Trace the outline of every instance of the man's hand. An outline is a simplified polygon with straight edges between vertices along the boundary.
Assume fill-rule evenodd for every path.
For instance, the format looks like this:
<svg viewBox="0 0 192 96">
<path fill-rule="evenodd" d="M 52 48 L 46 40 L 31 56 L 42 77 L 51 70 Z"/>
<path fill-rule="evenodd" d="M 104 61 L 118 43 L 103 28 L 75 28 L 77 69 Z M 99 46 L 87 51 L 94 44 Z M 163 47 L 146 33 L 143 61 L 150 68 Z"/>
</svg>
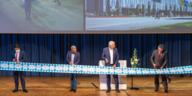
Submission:
<svg viewBox="0 0 192 96">
<path fill-rule="evenodd" d="M 155 63 L 153 64 L 154 68 L 156 68 L 156 64 Z"/>
<path fill-rule="evenodd" d="M 13 59 L 13 62 L 15 62 L 15 59 Z"/>
<path fill-rule="evenodd" d="M 108 60 L 108 59 L 105 59 L 106 63 L 110 62 Z"/>
<path fill-rule="evenodd" d="M 76 64 L 71 64 L 74 65 Z"/>
<path fill-rule="evenodd" d="M 15 62 L 20 63 L 20 61 L 17 61 Z"/>
<path fill-rule="evenodd" d="M 162 67 L 159 69 L 163 69 L 163 65 Z"/>
<path fill-rule="evenodd" d="M 72 65 L 72 62 L 69 62 L 70 65 Z"/>
<path fill-rule="evenodd" d="M 113 69 L 117 68 L 116 67 L 116 65 L 113 65 Z"/>
</svg>

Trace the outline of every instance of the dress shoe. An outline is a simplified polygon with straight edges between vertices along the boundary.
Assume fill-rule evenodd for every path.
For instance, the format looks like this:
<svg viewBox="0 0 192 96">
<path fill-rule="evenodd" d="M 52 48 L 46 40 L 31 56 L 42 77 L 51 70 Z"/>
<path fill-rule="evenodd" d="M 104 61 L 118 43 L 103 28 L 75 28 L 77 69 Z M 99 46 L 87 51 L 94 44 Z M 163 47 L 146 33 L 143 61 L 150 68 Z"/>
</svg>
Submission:
<svg viewBox="0 0 192 96">
<path fill-rule="evenodd" d="M 14 89 L 13 92 L 17 92 L 18 90 L 19 89 Z"/>
<path fill-rule="evenodd" d="M 168 93 L 168 90 L 165 90 L 165 93 Z"/>
<path fill-rule="evenodd" d="M 26 89 L 22 89 L 24 90 L 22 91 L 27 93 L 28 91 Z"/>
<path fill-rule="evenodd" d="M 107 90 L 106 93 L 110 92 L 110 90 Z"/>
<path fill-rule="evenodd" d="M 76 89 L 73 89 L 73 92 L 76 92 Z"/>
<path fill-rule="evenodd" d="M 156 92 L 159 90 L 157 89 L 153 90 Z"/>
<path fill-rule="evenodd" d="M 74 91 L 73 90 L 71 87 L 70 91 Z"/>
<path fill-rule="evenodd" d="M 171 78 L 168 78 L 169 84 L 171 82 Z"/>
<path fill-rule="evenodd" d="M 116 92 L 120 93 L 120 90 L 116 90 Z"/>
</svg>

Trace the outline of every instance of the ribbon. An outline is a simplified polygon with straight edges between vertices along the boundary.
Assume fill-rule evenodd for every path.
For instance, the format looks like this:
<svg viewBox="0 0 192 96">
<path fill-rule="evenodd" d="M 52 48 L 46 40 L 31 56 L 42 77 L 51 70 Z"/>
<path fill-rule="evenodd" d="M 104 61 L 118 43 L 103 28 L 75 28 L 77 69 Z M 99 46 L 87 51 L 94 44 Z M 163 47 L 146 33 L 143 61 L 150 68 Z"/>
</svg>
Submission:
<svg viewBox="0 0 192 96">
<path fill-rule="evenodd" d="M 22 63 L 10 62 L 0 61 L 0 70 L 18 71 L 22 71 L 39 72 L 45 72 L 62 73 L 69 73 L 86 74 L 110 74 L 127 75 L 145 75 L 162 74 L 185 74 L 192 73 L 192 66 L 185 66 L 169 68 L 161 69 L 140 68 L 120 67 L 116 67 L 116 69 L 113 69 L 113 67 L 94 66 L 81 65 L 77 65 L 59 64 L 54 64 L 36 63 L 32 63 L 20 62 Z"/>
</svg>

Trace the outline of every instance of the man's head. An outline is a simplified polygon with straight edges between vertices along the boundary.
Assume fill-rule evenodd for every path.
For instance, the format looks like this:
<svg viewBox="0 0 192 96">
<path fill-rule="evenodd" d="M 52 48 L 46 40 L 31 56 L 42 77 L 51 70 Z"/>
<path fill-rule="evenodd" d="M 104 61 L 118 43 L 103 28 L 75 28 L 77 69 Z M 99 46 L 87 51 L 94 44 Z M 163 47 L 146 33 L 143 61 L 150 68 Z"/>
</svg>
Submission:
<svg viewBox="0 0 192 96">
<path fill-rule="evenodd" d="M 161 43 L 158 47 L 159 52 L 162 53 L 164 49 L 164 45 L 162 44 Z"/>
<path fill-rule="evenodd" d="M 72 53 L 74 53 L 75 54 L 77 50 L 76 47 L 77 46 L 72 45 L 71 48 Z"/>
<path fill-rule="evenodd" d="M 115 42 L 114 41 L 110 41 L 108 45 L 110 49 L 114 49 L 115 47 Z"/>
<path fill-rule="evenodd" d="M 19 51 L 20 50 L 20 46 L 17 44 L 15 44 L 14 47 L 15 51 Z"/>
</svg>

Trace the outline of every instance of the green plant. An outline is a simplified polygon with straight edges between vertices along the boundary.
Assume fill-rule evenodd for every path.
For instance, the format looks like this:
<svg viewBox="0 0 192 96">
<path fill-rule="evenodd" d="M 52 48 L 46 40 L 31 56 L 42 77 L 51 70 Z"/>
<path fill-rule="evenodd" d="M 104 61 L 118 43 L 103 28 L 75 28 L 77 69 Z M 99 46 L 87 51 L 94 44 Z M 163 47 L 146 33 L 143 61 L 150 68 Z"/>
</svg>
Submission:
<svg viewBox="0 0 192 96">
<path fill-rule="evenodd" d="M 137 68 L 139 66 L 138 61 L 140 60 L 137 55 L 138 55 L 137 52 L 138 52 L 136 48 L 134 48 L 133 56 L 132 56 L 131 60 L 131 64 L 133 68 Z"/>
<path fill-rule="evenodd" d="M 116 1 L 116 7 L 115 5 L 116 10 L 117 11 L 115 11 L 117 16 L 119 16 L 120 12 L 119 0 Z"/>
<path fill-rule="evenodd" d="M 112 8 L 111 14 L 113 14 L 113 16 L 116 16 L 116 11 L 113 9 Z"/>
<path fill-rule="evenodd" d="M 179 13 L 179 8 L 177 8 L 177 15 L 181 15 Z"/>
<path fill-rule="evenodd" d="M 150 16 L 151 10 L 151 6 L 149 0 L 148 2 L 148 16 Z"/>
<path fill-rule="evenodd" d="M 106 11 L 109 17 L 110 15 L 111 17 L 111 9 L 110 0 L 107 0 Z"/>
<path fill-rule="evenodd" d="M 143 3 L 142 5 L 142 9 L 143 13 L 142 11 L 143 17 L 145 14 L 145 8 Z"/>
<path fill-rule="evenodd" d="M 130 11 L 130 15 L 133 15 L 133 11 Z"/>
<path fill-rule="evenodd" d="M 157 3 L 153 2 L 153 16 L 155 16 L 156 12 L 156 4 Z"/>
<path fill-rule="evenodd" d="M 137 4 L 136 9 L 136 15 L 139 15 L 140 10 L 139 9 L 139 4 Z"/>
<path fill-rule="evenodd" d="M 167 10 L 167 2 L 165 5 L 165 14 L 166 16 L 168 11 Z"/>
</svg>

